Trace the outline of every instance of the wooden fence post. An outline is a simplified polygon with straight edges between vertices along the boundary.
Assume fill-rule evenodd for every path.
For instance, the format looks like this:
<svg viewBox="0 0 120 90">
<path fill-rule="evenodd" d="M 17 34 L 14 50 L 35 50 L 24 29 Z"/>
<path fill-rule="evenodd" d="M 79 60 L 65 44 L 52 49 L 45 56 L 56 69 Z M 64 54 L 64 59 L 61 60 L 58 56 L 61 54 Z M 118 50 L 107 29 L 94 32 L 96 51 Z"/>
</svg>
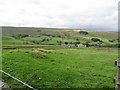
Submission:
<svg viewBox="0 0 120 90">
<path fill-rule="evenodd" d="M 117 74 L 115 78 L 114 79 L 115 85 L 116 83 L 115 90 L 120 90 L 120 59 L 119 59 L 115 61 L 115 65 L 117 66 Z"/>
</svg>

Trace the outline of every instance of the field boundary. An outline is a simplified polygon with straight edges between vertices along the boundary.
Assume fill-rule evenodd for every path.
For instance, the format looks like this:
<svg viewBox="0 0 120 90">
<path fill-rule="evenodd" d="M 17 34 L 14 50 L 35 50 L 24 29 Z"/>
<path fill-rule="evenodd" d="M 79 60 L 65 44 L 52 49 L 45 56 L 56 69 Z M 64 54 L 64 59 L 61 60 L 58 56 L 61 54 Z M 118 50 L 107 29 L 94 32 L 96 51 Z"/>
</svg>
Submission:
<svg viewBox="0 0 120 90">
<path fill-rule="evenodd" d="M 1 72 L 10 77 L 16 81 L 26 86 L 31 89 L 36 90 L 38 90 L 33 87 L 22 81 L 9 74 L 2 70 L 0 70 L 0 72 Z"/>
</svg>

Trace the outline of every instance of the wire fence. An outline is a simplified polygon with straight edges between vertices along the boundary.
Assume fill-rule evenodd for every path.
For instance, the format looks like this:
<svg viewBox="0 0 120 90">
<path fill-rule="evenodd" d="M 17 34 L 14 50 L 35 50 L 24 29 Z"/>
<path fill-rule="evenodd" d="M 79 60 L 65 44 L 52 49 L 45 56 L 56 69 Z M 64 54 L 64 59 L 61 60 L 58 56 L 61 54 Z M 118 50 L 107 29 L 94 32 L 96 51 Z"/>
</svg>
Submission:
<svg viewBox="0 0 120 90">
<path fill-rule="evenodd" d="M 38 90 L 33 87 L 22 81 L 16 78 L 8 73 L 7 73 L 4 71 L 0 69 L 0 73 L 1 72 L 10 77 L 16 81 L 24 85 L 25 86 L 26 86 L 31 89 L 34 90 Z"/>
</svg>

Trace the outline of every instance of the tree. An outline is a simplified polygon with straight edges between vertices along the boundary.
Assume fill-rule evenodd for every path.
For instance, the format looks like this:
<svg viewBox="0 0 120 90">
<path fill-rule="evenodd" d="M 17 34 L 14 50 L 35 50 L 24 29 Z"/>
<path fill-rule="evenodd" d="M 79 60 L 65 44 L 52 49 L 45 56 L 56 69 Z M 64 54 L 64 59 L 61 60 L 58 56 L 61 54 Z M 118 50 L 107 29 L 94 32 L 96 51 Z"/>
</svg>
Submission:
<svg viewBox="0 0 120 90">
<path fill-rule="evenodd" d="M 65 45 L 68 45 L 70 43 L 66 42 L 65 41 Z"/>
<path fill-rule="evenodd" d="M 76 41 L 79 41 L 79 38 L 76 38 Z"/>
</svg>

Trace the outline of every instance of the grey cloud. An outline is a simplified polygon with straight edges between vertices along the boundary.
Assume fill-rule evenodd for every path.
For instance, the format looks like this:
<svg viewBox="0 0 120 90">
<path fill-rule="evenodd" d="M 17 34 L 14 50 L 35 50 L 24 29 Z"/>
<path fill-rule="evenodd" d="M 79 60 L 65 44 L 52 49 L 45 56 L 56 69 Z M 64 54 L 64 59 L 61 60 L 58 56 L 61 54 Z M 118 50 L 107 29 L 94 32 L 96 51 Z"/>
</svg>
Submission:
<svg viewBox="0 0 120 90">
<path fill-rule="evenodd" d="M 95 0 L 91 0 L 91 2 L 88 0 L 47 0 L 6 0 L 1 0 L 0 3 L 0 13 L 1 11 L 0 18 L 0 25 L 4 25 L 23 26 L 32 26 L 43 27 L 41 26 L 48 27 L 58 27 L 65 28 L 63 27 L 74 28 L 78 28 L 93 29 L 110 30 L 117 31 L 117 18 L 118 20 L 117 13 L 117 4 L 118 0 L 98 0 L 100 1 Z"/>
</svg>

